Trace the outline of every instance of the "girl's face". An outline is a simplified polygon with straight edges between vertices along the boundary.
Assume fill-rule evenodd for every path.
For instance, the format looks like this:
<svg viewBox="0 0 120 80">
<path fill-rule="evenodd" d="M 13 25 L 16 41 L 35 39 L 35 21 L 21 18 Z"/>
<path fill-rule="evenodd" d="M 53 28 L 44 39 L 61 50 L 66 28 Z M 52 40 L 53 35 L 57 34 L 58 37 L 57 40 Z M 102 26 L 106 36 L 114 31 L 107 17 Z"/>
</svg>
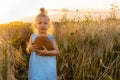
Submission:
<svg viewBox="0 0 120 80">
<path fill-rule="evenodd" d="M 49 28 L 49 24 L 50 25 L 48 20 L 47 17 L 38 17 L 38 19 L 36 21 L 35 26 L 39 32 L 40 33 L 46 33 L 48 28 Z"/>
</svg>

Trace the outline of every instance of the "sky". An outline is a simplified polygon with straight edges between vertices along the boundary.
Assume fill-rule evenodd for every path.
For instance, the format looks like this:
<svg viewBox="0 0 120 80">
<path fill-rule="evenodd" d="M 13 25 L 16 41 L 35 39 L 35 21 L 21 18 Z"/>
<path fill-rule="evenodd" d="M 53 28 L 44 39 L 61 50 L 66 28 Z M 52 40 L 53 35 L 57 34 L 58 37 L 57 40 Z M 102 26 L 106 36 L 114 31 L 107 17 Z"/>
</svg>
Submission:
<svg viewBox="0 0 120 80">
<path fill-rule="evenodd" d="M 47 9 L 47 10 L 52 9 L 61 9 L 65 8 L 70 9 L 76 10 L 74 9 L 87 10 L 109 10 L 110 6 L 110 4 L 114 3 L 116 5 L 120 8 L 120 0 L 0 0 L 0 23 L 3 23 L 17 20 L 24 17 L 28 16 L 32 16 L 37 14 L 39 10 L 39 8 L 43 7 Z"/>
</svg>

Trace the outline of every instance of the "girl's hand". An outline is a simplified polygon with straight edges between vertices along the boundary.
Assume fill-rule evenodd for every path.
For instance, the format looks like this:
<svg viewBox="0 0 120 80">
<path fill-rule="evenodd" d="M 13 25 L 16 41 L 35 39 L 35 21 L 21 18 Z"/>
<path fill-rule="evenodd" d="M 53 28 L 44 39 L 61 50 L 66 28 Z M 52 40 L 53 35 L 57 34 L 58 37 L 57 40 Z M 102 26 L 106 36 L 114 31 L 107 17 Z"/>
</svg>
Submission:
<svg viewBox="0 0 120 80">
<path fill-rule="evenodd" d="M 41 46 L 43 47 L 43 50 L 37 50 L 37 53 L 41 55 L 45 55 L 48 51 L 45 46 Z"/>
<path fill-rule="evenodd" d="M 29 52 L 38 50 L 38 48 L 36 44 L 29 44 L 28 46 Z"/>
</svg>

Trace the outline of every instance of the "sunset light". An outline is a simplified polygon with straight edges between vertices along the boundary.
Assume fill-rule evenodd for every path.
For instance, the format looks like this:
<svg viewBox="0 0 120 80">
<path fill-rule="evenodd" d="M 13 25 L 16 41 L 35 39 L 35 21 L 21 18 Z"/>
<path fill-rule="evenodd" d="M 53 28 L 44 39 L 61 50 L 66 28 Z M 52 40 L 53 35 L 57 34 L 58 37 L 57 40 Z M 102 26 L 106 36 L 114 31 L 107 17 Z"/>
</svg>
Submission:
<svg viewBox="0 0 120 80">
<path fill-rule="evenodd" d="M 120 0 L 0 0 L 0 80 L 120 80 Z"/>
<path fill-rule="evenodd" d="M 90 10 L 88 11 L 92 10 L 90 11 L 97 10 L 109 10 L 110 6 L 110 4 L 114 3 L 120 7 L 119 4 L 120 6 L 120 0 L 81 0 L 77 1 L 73 0 L 0 0 L 0 23 L 3 23 L 12 21 L 19 20 L 23 18 L 28 16 L 32 16 L 37 14 L 40 7 L 44 7 L 49 10 L 50 9 L 61 9 L 66 8 L 72 10 L 70 9 L 74 10 L 76 9 L 83 10 Z"/>
</svg>

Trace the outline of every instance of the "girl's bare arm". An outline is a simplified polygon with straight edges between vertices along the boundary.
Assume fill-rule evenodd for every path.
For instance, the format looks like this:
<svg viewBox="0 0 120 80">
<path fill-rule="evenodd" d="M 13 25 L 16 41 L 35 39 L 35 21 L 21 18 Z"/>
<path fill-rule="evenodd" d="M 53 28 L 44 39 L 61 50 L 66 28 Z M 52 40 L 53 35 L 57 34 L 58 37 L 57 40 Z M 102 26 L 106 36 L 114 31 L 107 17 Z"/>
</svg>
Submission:
<svg viewBox="0 0 120 80">
<path fill-rule="evenodd" d="M 30 36 L 29 42 L 28 42 L 26 50 L 29 55 L 31 52 L 30 44 L 31 46 L 32 43 L 31 38 Z"/>
<path fill-rule="evenodd" d="M 27 53 L 30 54 L 32 52 L 30 51 L 36 50 L 39 48 L 34 44 L 32 44 L 31 36 L 30 39 L 26 49 Z"/>
</svg>

